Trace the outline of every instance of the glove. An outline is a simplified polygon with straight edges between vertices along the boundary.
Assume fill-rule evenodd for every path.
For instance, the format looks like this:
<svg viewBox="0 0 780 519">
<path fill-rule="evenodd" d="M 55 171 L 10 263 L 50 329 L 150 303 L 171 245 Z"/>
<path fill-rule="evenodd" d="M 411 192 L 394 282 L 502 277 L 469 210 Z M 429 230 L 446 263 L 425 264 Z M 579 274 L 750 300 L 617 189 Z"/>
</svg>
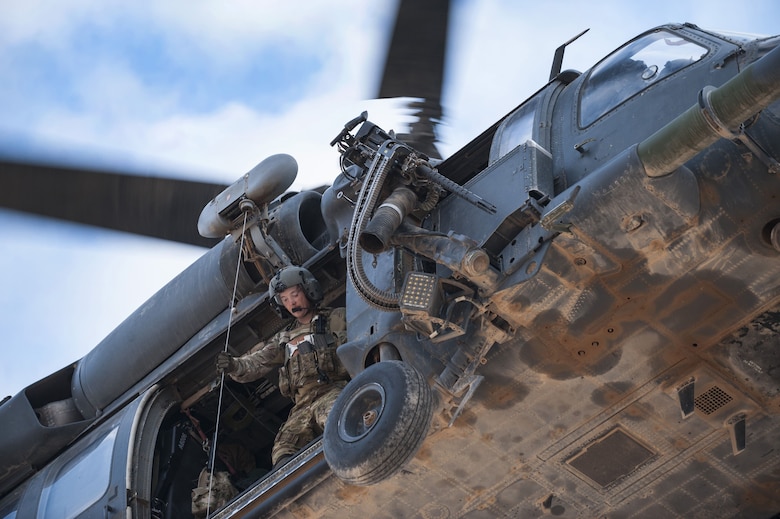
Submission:
<svg viewBox="0 0 780 519">
<path fill-rule="evenodd" d="M 216 369 L 218 374 L 226 373 L 230 373 L 236 371 L 238 367 L 238 363 L 236 359 L 224 351 L 220 352 L 216 358 Z"/>
</svg>

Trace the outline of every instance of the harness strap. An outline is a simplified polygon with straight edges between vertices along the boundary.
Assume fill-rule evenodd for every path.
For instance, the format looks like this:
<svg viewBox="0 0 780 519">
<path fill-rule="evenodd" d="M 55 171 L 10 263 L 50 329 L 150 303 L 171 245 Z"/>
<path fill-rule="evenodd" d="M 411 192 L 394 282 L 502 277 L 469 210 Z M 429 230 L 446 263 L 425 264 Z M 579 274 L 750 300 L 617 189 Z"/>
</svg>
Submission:
<svg viewBox="0 0 780 519">
<path fill-rule="evenodd" d="M 323 384 L 330 382 L 330 378 L 319 365 L 318 358 L 318 352 L 325 351 L 328 347 L 327 327 L 326 320 L 321 314 L 316 317 L 315 327 L 315 331 L 313 335 L 315 351 L 314 361 L 319 377 L 318 383 L 319 382 Z"/>
<path fill-rule="evenodd" d="M 183 412 L 190 420 L 197 433 L 201 440 L 204 451 L 208 452 L 210 444 L 210 441 L 200 426 L 200 422 L 191 414 L 189 409 L 184 409 Z M 236 471 L 235 470 L 223 454 L 217 452 L 216 454 L 225 465 L 231 475 L 235 475 Z"/>
</svg>

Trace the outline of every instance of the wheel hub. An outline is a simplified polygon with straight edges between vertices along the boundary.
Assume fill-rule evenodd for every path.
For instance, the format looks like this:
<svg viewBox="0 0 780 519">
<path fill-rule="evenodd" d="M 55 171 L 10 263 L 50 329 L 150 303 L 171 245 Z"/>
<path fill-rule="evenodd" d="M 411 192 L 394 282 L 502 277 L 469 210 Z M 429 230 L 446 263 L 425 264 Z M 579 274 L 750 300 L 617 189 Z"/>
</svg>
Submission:
<svg viewBox="0 0 780 519">
<path fill-rule="evenodd" d="M 365 427 L 371 427 L 375 422 L 378 416 L 375 410 L 371 410 L 364 413 L 363 418 L 363 422 Z"/>
<path fill-rule="evenodd" d="M 339 417 L 338 426 L 338 433 L 341 439 L 346 442 L 355 442 L 367 435 L 379 420 L 385 407 L 386 397 L 385 390 L 380 384 L 373 382 L 358 389 L 349 399 Z"/>
</svg>

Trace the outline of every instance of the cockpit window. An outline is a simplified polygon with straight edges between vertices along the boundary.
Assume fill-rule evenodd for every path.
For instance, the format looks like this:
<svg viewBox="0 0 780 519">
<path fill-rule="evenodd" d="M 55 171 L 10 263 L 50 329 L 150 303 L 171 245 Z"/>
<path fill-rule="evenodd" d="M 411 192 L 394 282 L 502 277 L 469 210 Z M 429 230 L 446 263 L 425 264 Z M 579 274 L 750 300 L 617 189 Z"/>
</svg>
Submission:
<svg viewBox="0 0 780 519">
<path fill-rule="evenodd" d="M 658 31 L 633 42 L 610 55 L 593 69 L 583 86 L 580 103 L 580 127 L 588 126 L 614 107 L 660 80 L 697 61 L 707 54 L 707 48 L 666 31 Z"/>
<path fill-rule="evenodd" d="M 42 494 L 37 516 L 41 518 L 49 517 L 68 518 L 76 517 L 101 498 L 109 488 L 111 460 L 115 441 L 117 434 L 117 427 L 93 443 L 84 451 L 61 467 L 52 481 L 45 485 Z"/>
<path fill-rule="evenodd" d="M 539 102 L 539 95 L 532 98 L 511 114 L 503 121 L 497 130 L 492 143 L 490 152 L 489 163 L 492 164 L 518 146 L 532 138 L 534 116 Z"/>
<path fill-rule="evenodd" d="M 739 44 L 743 44 L 758 40 L 770 38 L 772 36 L 766 35 L 755 34 L 747 33 L 741 33 L 728 31 L 723 31 L 719 30 L 712 33 L 725 39 L 733 42 Z"/>
</svg>

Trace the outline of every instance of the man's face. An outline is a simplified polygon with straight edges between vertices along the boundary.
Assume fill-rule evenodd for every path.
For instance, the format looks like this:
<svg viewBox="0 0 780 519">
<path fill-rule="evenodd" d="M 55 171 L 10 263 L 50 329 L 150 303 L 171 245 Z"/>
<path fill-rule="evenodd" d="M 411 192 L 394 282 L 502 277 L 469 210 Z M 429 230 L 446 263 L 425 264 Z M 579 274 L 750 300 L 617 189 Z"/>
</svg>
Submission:
<svg viewBox="0 0 780 519">
<path fill-rule="evenodd" d="M 315 310 L 309 301 L 301 285 L 297 285 L 288 288 L 279 293 L 279 298 L 285 309 L 301 323 L 305 324 L 311 321 L 315 314 Z"/>
</svg>

